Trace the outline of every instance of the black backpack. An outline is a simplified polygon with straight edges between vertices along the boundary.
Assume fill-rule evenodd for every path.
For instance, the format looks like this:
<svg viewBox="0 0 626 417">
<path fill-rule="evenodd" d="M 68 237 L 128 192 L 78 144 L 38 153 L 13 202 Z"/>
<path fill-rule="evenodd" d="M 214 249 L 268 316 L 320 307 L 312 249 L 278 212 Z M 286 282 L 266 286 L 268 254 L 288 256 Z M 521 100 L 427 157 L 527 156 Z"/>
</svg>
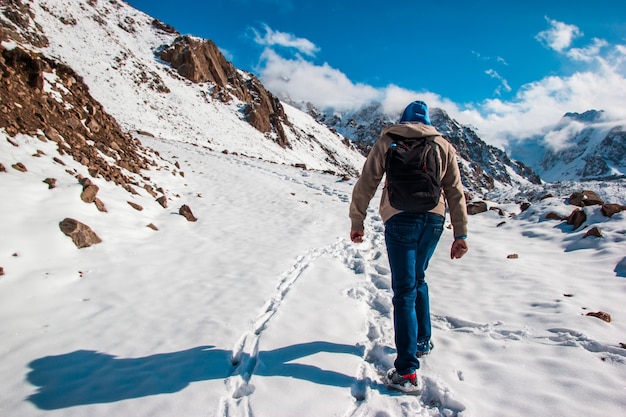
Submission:
<svg viewBox="0 0 626 417">
<path fill-rule="evenodd" d="M 386 183 L 390 204 L 395 208 L 403 211 L 426 212 L 436 207 L 439 202 L 441 194 L 441 170 L 440 159 L 433 136 L 418 138 L 407 138 L 391 133 L 386 133 L 393 141 L 386 155 L 385 169 L 386 175 Z"/>
</svg>

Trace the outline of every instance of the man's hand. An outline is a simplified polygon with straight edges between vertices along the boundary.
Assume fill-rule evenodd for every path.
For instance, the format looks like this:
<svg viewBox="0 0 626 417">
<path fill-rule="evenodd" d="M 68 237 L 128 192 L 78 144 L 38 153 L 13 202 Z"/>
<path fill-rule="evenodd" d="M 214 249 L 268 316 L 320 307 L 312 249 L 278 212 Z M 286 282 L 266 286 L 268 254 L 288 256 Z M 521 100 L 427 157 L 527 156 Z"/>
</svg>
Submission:
<svg viewBox="0 0 626 417">
<path fill-rule="evenodd" d="M 350 238 L 352 242 L 357 243 L 362 243 L 363 241 L 364 231 L 360 230 L 352 230 L 350 233 Z"/>
<path fill-rule="evenodd" d="M 459 238 L 460 239 L 455 239 L 452 245 L 450 255 L 452 260 L 453 259 L 459 259 L 464 256 L 467 252 L 468 251 L 468 247 L 465 239 Z"/>
</svg>

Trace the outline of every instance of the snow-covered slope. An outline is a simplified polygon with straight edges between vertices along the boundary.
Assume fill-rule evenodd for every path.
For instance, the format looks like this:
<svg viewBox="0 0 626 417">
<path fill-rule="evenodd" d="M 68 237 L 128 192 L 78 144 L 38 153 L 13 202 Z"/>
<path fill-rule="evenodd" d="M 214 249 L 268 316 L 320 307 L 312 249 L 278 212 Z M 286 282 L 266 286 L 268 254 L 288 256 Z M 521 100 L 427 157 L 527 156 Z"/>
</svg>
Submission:
<svg viewBox="0 0 626 417">
<path fill-rule="evenodd" d="M 369 208 L 365 243 L 356 246 L 349 241 L 348 204 L 355 180 L 341 181 L 336 176 L 219 152 L 173 140 L 141 137 L 145 145 L 158 151 L 157 165 L 144 173 L 168 191 L 169 209 L 159 206 L 148 193 L 131 194 L 110 182 L 94 178 L 107 213 L 80 200 L 82 187 L 66 170 L 89 176 L 87 168 L 66 155 L 58 155 L 56 143 L 21 135 L 11 138 L 0 131 L 0 162 L 7 170 L 0 173 L 0 279 L 0 415 L 26 417 L 175 416 L 198 417 L 380 416 L 461 417 L 493 416 L 522 417 L 583 416 L 591 417 L 618 416 L 626 407 L 624 392 L 626 316 L 622 305 L 626 292 L 626 210 L 607 219 L 597 206 L 584 207 L 588 219 L 579 230 L 545 216 L 552 211 L 564 217 L 574 210 L 562 195 L 541 200 L 522 213 L 518 205 L 489 203 L 504 213 L 492 210 L 470 217 L 469 253 L 462 260 L 450 261 L 448 252 L 453 236 L 447 230 L 426 274 L 431 290 L 435 349 L 420 368 L 421 396 L 402 396 L 385 388 L 380 374 L 393 365 L 394 351 L 390 278 L 381 219 L 376 213 L 379 192 Z M 103 242 L 80 250 L 59 229 L 59 222 L 69 216 L 88 224 Z M 183 203 L 191 207 L 198 221 L 189 222 L 176 213 Z M 601 227 L 603 237 L 582 237 L 594 226 Z M 603 311 L 612 317 L 609 323 L 586 314 Z M 58 178 L 53 190 L 41 181 L 48 176 Z M 11 166 L 21 161 L 29 168 L 23 173 Z M 614 203 L 619 195 L 608 195 L 604 198 Z M 54 155 L 66 165 L 51 162 Z M 140 212 L 126 202 L 143 206 Z M 179 168 L 186 176 L 171 174 Z"/>
<path fill-rule="evenodd" d="M 541 136 L 517 141 L 511 145 L 511 151 L 513 156 L 536 168 L 542 179 L 552 182 L 557 181 L 568 181 L 609 180 L 626 178 L 626 125 L 623 121 L 607 120 L 602 111 L 595 111 L 591 110 L 584 113 L 568 113 L 552 128 Z"/>
<path fill-rule="evenodd" d="M 291 147 L 282 147 L 276 144 L 271 135 L 261 133 L 243 120 L 242 110 L 244 103 L 234 98 L 226 103 L 211 98 L 212 84 L 195 84 L 182 77 L 167 64 L 156 58 L 155 51 L 160 47 L 171 44 L 178 35 L 175 31 L 121 1 L 45 0 L 34 1 L 22 0 L 18 9 L 12 1 L 5 7 L 14 11 L 11 15 L 18 24 L 2 15 L 6 25 L 11 27 L 25 39 L 32 39 L 35 33 L 47 37 L 47 45 L 37 49 L 46 55 L 70 66 L 83 78 L 91 93 L 118 122 L 124 130 L 148 132 L 154 136 L 197 144 L 219 151 L 225 150 L 280 163 L 303 164 L 312 169 L 328 170 L 344 174 L 356 174 L 362 165 L 363 158 L 338 135 L 314 123 L 310 117 L 289 109 L 294 126 L 286 131 Z"/>
</svg>

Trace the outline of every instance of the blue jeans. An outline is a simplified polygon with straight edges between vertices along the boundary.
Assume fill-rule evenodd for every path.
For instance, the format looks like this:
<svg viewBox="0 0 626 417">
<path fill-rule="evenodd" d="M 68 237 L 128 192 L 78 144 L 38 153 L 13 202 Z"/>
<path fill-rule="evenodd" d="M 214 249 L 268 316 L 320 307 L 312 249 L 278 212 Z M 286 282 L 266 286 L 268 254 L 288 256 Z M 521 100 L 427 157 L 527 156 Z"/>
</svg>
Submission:
<svg viewBox="0 0 626 417">
<path fill-rule="evenodd" d="M 428 286 L 425 280 L 425 271 L 439 241 L 443 230 L 444 220 L 442 216 L 432 213 L 420 213 L 402 212 L 391 217 L 385 224 L 385 236 L 388 255 L 392 276 L 393 302 L 394 309 L 393 314 L 397 357 L 394 364 L 399 373 L 403 375 L 419 368 L 419 361 L 417 354 L 419 345 L 421 350 L 426 350 L 431 336 L 431 325 Z"/>
</svg>

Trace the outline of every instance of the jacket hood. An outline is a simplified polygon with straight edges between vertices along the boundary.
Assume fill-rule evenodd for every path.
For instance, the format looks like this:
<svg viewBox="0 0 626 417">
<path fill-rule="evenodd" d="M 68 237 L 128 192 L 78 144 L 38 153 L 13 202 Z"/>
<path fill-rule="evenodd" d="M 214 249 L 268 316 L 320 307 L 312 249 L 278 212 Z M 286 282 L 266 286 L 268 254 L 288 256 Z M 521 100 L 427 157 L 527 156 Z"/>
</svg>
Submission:
<svg viewBox="0 0 626 417">
<path fill-rule="evenodd" d="M 416 138 L 430 136 L 441 136 L 441 135 L 434 126 L 418 123 L 401 123 L 392 125 L 383 130 L 382 135 L 389 133 L 393 133 L 407 138 Z"/>
</svg>

